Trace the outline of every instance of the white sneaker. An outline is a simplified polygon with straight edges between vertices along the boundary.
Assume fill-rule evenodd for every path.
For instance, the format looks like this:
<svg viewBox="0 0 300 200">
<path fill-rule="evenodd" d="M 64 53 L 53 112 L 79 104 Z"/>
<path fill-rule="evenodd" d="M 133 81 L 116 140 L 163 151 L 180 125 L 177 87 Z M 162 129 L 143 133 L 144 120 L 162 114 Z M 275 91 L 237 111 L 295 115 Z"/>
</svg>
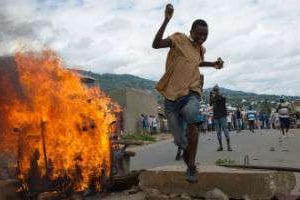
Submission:
<svg viewBox="0 0 300 200">
<path fill-rule="evenodd" d="M 289 137 L 286 133 L 284 137 L 284 138 L 288 138 Z"/>
<path fill-rule="evenodd" d="M 282 139 L 286 139 L 286 137 L 288 136 L 284 135 L 283 134 Z"/>
</svg>

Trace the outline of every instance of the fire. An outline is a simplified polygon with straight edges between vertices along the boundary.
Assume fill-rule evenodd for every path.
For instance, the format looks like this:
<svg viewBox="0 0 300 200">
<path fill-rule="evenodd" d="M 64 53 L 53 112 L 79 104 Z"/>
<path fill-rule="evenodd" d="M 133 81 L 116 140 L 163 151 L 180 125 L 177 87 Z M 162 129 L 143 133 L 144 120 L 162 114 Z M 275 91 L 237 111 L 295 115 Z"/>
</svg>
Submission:
<svg viewBox="0 0 300 200">
<path fill-rule="evenodd" d="M 111 149 L 109 139 L 110 125 L 115 119 L 113 112 L 114 105 L 108 97 L 97 88 L 88 88 L 82 84 L 79 76 L 73 72 L 65 68 L 57 54 L 49 50 L 39 53 L 25 53 L 19 52 L 15 54 L 13 61 L 15 69 L 10 66 L 4 66 L 0 62 L 0 68 L 6 67 L 7 74 L 0 78 L 0 85 L 1 93 L 5 95 L 0 100 L 0 151 L 12 152 L 18 159 L 19 179 L 26 180 L 32 173 L 33 168 L 36 168 L 36 174 L 46 177 L 53 180 L 66 175 L 76 181 L 73 189 L 80 191 L 87 188 L 92 176 L 99 177 L 104 175 L 109 177 L 111 166 Z"/>
</svg>

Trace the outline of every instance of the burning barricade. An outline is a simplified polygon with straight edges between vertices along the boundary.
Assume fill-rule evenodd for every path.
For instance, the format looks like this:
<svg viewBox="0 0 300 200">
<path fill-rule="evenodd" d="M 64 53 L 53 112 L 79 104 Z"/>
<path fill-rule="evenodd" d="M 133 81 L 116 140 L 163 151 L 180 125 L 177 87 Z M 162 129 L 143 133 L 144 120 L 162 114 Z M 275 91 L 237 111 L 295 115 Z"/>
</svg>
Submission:
<svg viewBox="0 0 300 200">
<path fill-rule="evenodd" d="M 96 87 L 88 88 L 83 85 L 78 75 L 65 68 L 56 53 L 49 50 L 38 54 L 34 53 L 18 53 L 13 57 L 0 57 L 0 88 L 1 92 L 0 103 L 0 149 L 1 155 L 8 155 L 5 165 L 0 166 L 2 176 L 10 178 L 17 177 L 21 184 L 20 191 L 29 197 L 39 192 L 55 190 L 67 193 L 71 191 L 81 192 L 88 188 L 97 191 L 103 190 L 110 180 L 112 171 L 112 158 L 110 136 L 109 137 L 111 123 L 115 121 L 114 109 L 120 109 L 111 100 Z"/>
</svg>

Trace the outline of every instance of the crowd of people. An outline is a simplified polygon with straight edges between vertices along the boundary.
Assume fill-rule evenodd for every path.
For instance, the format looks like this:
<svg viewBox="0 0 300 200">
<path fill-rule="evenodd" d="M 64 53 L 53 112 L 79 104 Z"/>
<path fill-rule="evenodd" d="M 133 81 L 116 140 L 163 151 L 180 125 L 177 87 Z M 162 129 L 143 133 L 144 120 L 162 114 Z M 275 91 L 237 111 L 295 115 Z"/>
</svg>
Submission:
<svg viewBox="0 0 300 200">
<path fill-rule="evenodd" d="M 142 130 L 142 133 L 145 134 L 153 134 L 157 133 L 159 127 L 159 123 L 157 117 L 155 115 L 151 115 L 143 114 L 143 112 L 140 116 L 139 123 L 140 130 Z"/>
<path fill-rule="evenodd" d="M 234 110 L 232 110 L 228 111 L 226 118 L 226 122 L 228 126 L 228 130 L 230 131 L 234 131 L 234 130 L 238 131 L 248 129 L 252 131 L 256 129 L 266 129 L 275 128 L 275 113 L 267 114 L 263 112 L 256 111 L 249 107 L 249 109 L 234 108 Z M 215 131 L 215 123 L 213 119 L 213 115 L 212 113 L 208 111 L 202 110 L 200 113 L 202 120 L 201 124 L 201 128 L 202 132 L 206 132 Z M 272 123 L 273 121 L 273 125 L 272 127 Z M 209 106 L 208 109 L 210 109 Z"/>
<path fill-rule="evenodd" d="M 252 105 L 247 107 L 233 107 L 227 108 L 226 120 L 228 128 L 228 131 L 235 131 L 239 132 L 242 130 L 249 130 L 253 133 L 255 130 L 264 129 L 275 129 L 280 128 L 282 123 L 287 124 L 289 122 L 281 122 L 282 120 L 279 113 L 277 108 L 273 108 L 273 110 L 269 113 L 263 112 L 265 111 L 255 110 Z M 213 120 L 213 114 L 212 107 L 208 105 L 203 105 L 200 111 L 201 119 L 201 132 L 205 133 L 208 132 L 215 131 L 215 120 Z M 284 118 L 289 118 L 289 114 L 287 112 Z"/>
<path fill-rule="evenodd" d="M 281 128 L 281 124 L 286 127 L 290 126 L 289 120 L 281 118 L 290 118 L 289 114 L 286 110 L 282 111 L 282 104 L 279 103 L 277 108 L 273 108 L 272 113 L 266 113 L 266 112 L 253 109 L 253 106 L 245 107 L 234 107 L 226 108 L 226 114 L 224 114 L 227 125 L 228 131 L 235 131 L 239 132 L 242 130 L 248 130 L 253 133 L 257 130 L 262 129 L 276 129 Z M 166 117 L 155 116 L 154 114 L 149 115 L 142 113 L 139 119 L 139 125 L 140 129 L 143 134 L 153 134 L 161 132 L 169 132 L 168 123 Z M 199 112 L 199 119 L 200 123 L 199 127 L 199 131 L 204 134 L 208 132 L 216 131 L 216 122 L 215 118 L 213 114 L 213 106 L 208 104 L 209 105 L 201 105 Z M 287 106 L 289 105 L 287 101 L 284 101 Z M 279 100 L 283 102 L 283 96 Z"/>
</svg>

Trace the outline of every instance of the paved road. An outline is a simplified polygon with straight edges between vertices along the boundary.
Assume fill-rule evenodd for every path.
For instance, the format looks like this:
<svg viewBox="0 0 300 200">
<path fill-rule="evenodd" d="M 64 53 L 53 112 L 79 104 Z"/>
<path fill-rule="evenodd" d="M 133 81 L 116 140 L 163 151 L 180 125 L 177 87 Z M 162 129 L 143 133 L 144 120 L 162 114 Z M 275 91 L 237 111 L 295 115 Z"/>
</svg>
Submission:
<svg viewBox="0 0 300 200">
<path fill-rule="evenodd" d="M 242 131 L 241 133 L 231 132 L 232 146 L 234 150 L 233 152 L 229 152 L 225 151 L 221 152 L 217 152 L 217 142 L 215 133 L 211 133 L 203 135 L 199 138 L 199 143 L 197 157 L 197 163 L 205 165 L 214 165 L 217 159 L 227 159 L 234 160 L 238 164 L 243 164 L 245 155 L 248 155 L 250 164 L 255 165 L 266 165 L 283 166 L 296 167 L 300 168 L 300 129 L 292 130 L 289 132 L 292 133 L 288 138 L 280 139 L 280 132 L 277 130 L 259 130 L 253 134 L 248 131 Z M 131 159 L 131 170 L 152 168 L 160 166 L 171 165 L 182 163 L 184 161 L 175 161 L 176 148 L 171 139 L 152 144 L 135 149 L 137 155 Z"/>
</svg>

